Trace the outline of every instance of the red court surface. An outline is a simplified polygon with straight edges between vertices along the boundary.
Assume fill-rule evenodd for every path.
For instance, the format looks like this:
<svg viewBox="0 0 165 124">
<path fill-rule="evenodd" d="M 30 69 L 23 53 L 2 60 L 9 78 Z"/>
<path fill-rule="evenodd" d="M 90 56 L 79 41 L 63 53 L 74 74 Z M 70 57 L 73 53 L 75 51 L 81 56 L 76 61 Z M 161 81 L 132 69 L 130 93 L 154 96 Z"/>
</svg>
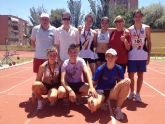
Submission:
<svg viewBox="0 0 165 124">
<path fill-rule="evenodd" d="M 0 70 L 0 124 L 82 124 L 91 123 L 100 124 L 98 123 L 105 124 L 118 124 L 122 123 L 133 124 L 165 124 L 165 82 L 164 84 L 165 78 L 165 61 L 160 61 L 152 60 L 148 67 L 148 71 L 144 77 L 144 82 L 141 94 L 143 103 L 137 103 L 133 101 L 126 101 L 122 109 L 125 114 L 125 118 L 122 122 L 115 120 L 112 121 L 109 111 L 99 110 L 98 112 L 91 114 L 85 105 L 81 105 L 77 106 L 73 104 L 68 108 L 63 106 L 62 102 L 58 102 L 54 107 L 47 106 L 41 111 L 37 113 L 34 105 L 29 102 L 29 98 L 31 95 L 31 86 L 35 79 L 35 75 L 32 71 L 32 63 L 26 64 L 19 66 L 14 67 Z"/>
</svg>

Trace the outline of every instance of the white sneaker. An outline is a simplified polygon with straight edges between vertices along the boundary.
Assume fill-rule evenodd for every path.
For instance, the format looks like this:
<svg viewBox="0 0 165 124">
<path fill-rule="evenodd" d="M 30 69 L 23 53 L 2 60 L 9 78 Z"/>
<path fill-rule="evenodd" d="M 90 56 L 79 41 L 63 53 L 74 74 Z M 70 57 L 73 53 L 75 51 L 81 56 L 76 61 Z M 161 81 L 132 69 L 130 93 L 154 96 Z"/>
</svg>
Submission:
<svg viewBox="0 0 165 124">
<path fill-rule="evenodd" d="M 130 100 L 132 100 L 135 96 L 134 92 L 130 92 L 130 93 L 127 98 Z"/>
<path fill-rule="evenodd" d="M 37 109 L 38 110 L 42 110 L 43 108 L 43 104 L 41 100 L 38 100 Z"/>
<path fill-rule="evenodd" d="M 123 120 L 124 118 L 124 114 L 122 113 L 120 108 L 118 106 L 115 110 L 115 116 L 117 120 Z"/>
<path fill-rule="evenodd" d="M 135 101 L 140 102 L 142 102 L 141 98 L 139 94 L 140 93 L 136 93 L 135 97 Z"/>
</svg>

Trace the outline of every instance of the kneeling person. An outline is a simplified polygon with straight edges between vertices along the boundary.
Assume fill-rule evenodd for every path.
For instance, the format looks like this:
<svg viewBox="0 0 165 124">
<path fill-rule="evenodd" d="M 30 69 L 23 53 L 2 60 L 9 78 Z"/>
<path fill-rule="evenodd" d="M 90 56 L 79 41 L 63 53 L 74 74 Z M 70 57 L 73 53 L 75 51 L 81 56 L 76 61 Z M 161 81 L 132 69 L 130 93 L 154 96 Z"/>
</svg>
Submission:
<svg viewBox="0 0 165 124">
<path fill-rule="evenodd" d="M 96 85 L 96 89 L 98 93 L 98 97 L 96 98 L 90 97 L 89 101 L 88 102 L 89 109 L 93 112 L 97 110 L 106 100 L 113 99 L 117 100 L 117 103 L 115 111 L 116 118 L 119 120 L 123 119 L 123 114 L 121 111 L 121 107 L 125 100 L 127 96 L 129 91 L 130 79 L 126 78 L 124 80 L 124 72 L 121 66 L 120 66 L 114 63 L 117 59 L 117 53 L 114 49 L 110 48 L 110 49 L 106 51 L 105 55 L 106 63 L 98 67 L 93 78 L 93 83 L 97 84 Z"/>
<path fill-rule="evenodd" d="M 69 99 L 72 102 L 76 102 L 76 94 L 85 95 L 86 95 L 90 92 L 93 96 L 95 96 L 97 95 L 92 83 L 92 81 L 90 77 L 90 72 L 89 74 L 87 66 L 85 62 L 82 58 L 78 57 L 78 49 L 76 45 L 72 44 L 71 44 L 68 49 L 68 51 L 69 59 L 65 60 L 61 68 L 61 81 L 62 85 L 66 88 L 63 90 L 66 96 L 68 93 Z M 86 78 L 88 82 L 88 84 L 84 82 L 83 77 L 83 73 Z"/>
<path fill-rule="evenodd" d="M 39 70 L 37 74 L 36 80 L 34 84 L 32 86 L 32 90 L 35 96 L 37 97 L 38 101 L 37 109 L 39 110 L 43 108 L 43 99 L 42 95 L 48 95 L 48 99 L 51 105 L 53 105 L 57 99 L 58 91 L 59 93 L 60 79 L 60 69 L 59 65 L 57 61 L 58 56 L 58 52 L 56 48 L 54 47 L 52 47 L 47 50 L 47 52 L 48 60 L 41 65 L 40 64 Z"/>
</svg>

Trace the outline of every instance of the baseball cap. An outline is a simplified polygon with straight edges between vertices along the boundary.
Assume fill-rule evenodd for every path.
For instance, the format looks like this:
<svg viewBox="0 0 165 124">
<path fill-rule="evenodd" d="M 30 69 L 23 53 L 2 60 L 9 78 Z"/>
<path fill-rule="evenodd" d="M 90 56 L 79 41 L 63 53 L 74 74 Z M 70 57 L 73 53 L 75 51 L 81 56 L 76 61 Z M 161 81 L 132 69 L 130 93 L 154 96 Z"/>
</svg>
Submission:
<svg viewBox="0 0 165 124">
<path fill-rule="evenodd" d="M 42 13 L 40 16 L 40 18 L 44 17 L 49 18 L 49 14 L 46 13 Z"/>
<path fill-rule="evenodd" d="M 109 53 L 113 55 L 114 56 L 118 55 L 117 54 L 116 50 L 115 50 L 112 48 L 111 48 L 107 50 L 105 54 L 108 54 Z"/>
</svg>

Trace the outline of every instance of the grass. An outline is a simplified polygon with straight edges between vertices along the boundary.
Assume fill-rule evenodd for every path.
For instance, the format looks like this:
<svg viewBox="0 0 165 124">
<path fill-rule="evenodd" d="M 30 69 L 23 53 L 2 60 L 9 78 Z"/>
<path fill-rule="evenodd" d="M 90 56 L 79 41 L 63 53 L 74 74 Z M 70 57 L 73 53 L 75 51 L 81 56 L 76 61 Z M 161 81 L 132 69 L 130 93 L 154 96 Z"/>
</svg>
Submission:
<svg viewBox="0 0 165 124">
<path fill-rule="evenodd" d="M 7 50 L 11 50 L 16 51 L 14 50 L 19 51 L 34 51 L 34 49 L 29 45 L 21 45 L 23 46 L 17 45 L 7 45 Z M 6 49 L 6 45 L 0 45 L 0 49 L 1 51 L 5 51 Z"/>
</svg>

